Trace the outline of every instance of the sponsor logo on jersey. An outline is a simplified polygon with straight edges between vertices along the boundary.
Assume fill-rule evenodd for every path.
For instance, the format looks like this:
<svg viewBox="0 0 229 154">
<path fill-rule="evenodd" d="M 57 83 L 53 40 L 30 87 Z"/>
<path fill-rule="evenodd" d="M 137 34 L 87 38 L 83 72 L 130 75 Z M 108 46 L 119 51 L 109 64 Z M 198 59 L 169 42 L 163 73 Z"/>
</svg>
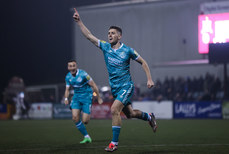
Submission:
<svg viewBox="0 0 229 154">
<path fill-rule="evenodd" d="M 123 62 L 114 58 L 108 57 L 108 62 L 109 64 L 113 64 L 121 66 L 123 65 Z"/>
</svg>

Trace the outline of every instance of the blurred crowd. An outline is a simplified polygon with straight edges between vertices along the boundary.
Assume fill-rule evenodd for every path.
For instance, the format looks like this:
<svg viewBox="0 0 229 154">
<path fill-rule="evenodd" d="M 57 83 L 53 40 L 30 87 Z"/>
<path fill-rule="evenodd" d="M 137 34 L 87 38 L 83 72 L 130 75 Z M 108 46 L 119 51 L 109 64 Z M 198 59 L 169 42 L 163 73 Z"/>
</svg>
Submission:
<svg viewBox="0 0 229 154">
<path fill-rule="evenodd" d="M 192 78 L 189 77 L 185 78 L 183 77 L 179 77 L 176 79 L 172 77 L 166 77 L 164 81 L 156 80 L 155 85 L 155 87 L 151 90 L 143 92 L 141 92 L 139 87 L 136 86 L 135 94 L 134 96 L 134 100 L 144 101 L 147 100 L 155 100 L 159 101 L 164 100 L 183 101 L 215 101 L 222 100 L 224 97 L 224 89 L 223 82 L 217 77 L 208 73 L 207 72 L 205 76 L 201 76 L 197 78 L 196 77 Z"/>
<path fill-rule="evenodd" d="M 153 88 L 149 89 L 146 88 L 146 85 L 135 85 L 135 91 L 133 97 L 132 96 L 133 101 L 140 101 L 157 100 L 155 101 L 169 100 L 182 102 L 183 101 L 220 101 L 226 98 L 224 94 L 224 85 L 223 81 L 211 74 L 207 73 L 206 72 L 205 76 L 193 77 L 194 78 L 186 77 L 187 78 L 181 77 L 176 78 L 172 77 L 166 77 L 163 81 L 159 80 L 154 81 L 155 85 Z M 13 77 L 10 81 L 3 94 L 4 98 L 2 103 L 9 104 L 14 104 L 19 102 L 23 95 L 23 100 L 24 104 L 20 103 L 22 108 L 29 108 L 26 107 L 28 103 L 41 102 L 63 103 L 64 98 L 65 84 L 56 85 L 54 90 L 52 85 L 49 89 L 47 85 L 39 87 L 47 87 L 45 88 L 33 88 L 30 91 L 25 87 L 23 79 L 19 77 Z M 109 86 L 104 86 L 99 88 L 102 97 L 105 102 L 113 102 L 113 98 Z M 71 91 L 71 95 L 73 95 L 73 88 Z M 96 102 L 96 97 L 94 97 L 94 101 Z"/>
<path fill-rule="evenodd" d="M 163 81 L 159 80 L 159 79 L 155 81 L 155 86 L 149 90 L 144 83 L 144 85 L 135 85 L 135 90 L 132 99 L 134 101 L 159 101 L 168 100 L 178 102 L 189 102 L 220 101 L 224 100 L 229 99 L 228 94 L 224 94 L 225 90 L 225 85 L 223 81 L 211 74 L 207 73 L 205 76 L 193 77 L 194 78 L 186 77 L 180 77 L 176 78 L 172 77 L 166 77 Z M 53 103 L 64 103 L 64 99 L 65 83 L 53 86 L 54 85 L 37 86 L 33 86 L 27 89 L 22 78 L 15 76 L 10 79 L 8 84 L 3 93 L 3 101 L 0 103 L 10 105 L 10 112 L 14 120 L 23 119 L 29 118 L 28 113 L 32 103 L 50 102 Z M 110 86 L 102 86 L 104 87 L 99 87 L 100 93 L 104 102 L 111 103 L 114 101 L 112 96 Z M 93 102 L 97 102 L 97 98 L 94 92 Z M 73 87 L 70 91 L 70 98 L 74 93 Z M 226 86 L 229 87 L 229 85 Z"/>
</svg>

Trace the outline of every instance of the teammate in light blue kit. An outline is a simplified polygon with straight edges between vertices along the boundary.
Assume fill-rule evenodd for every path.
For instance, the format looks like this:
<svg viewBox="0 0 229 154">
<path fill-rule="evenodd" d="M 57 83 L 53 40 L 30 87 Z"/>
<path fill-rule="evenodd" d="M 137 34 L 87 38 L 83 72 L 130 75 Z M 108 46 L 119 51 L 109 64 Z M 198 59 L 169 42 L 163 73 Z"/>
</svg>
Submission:
<svg viewBox="0 0 229 154">
<path fill-rule="evenodd" d="M 118 144 L 118 140 L 120 132 L 121 126 L 121 118 L 120 114 L 122 110 L 128 118 L 136 118 L 148 121 L 154 132 L 156 132 L 157 126 L 154 114 L 152 113 L 146 113 L 139 110 L 133 110 L 130 99 L 133 93 L 134 89 L 134 85 L 131 79 L 129 65 L 130 67 L 130 59 L 134 60 L 141 64 L 146 74 L 147 78 L 147 87 L 150 88 L 154 86 L 154 82 L 152 80 L 150 72 L 148 65 L 144 59 L 133 49 L 120 42 L 122 36 L 122 32 L 121 28 L 114 26 L 110 26 L 108 33 L 108 38 L 109 44 L 108 42 L 102 41 L 95 37 L 85 26 L 80 18 L 79 14 L 75 8 L 75 12 L 73 16 L 74 20 L 76 21 L 84 36 L 103 51 L 105 61 L 109 75 L 109 82 L 111 87 L 112 93 L 115 99 L 111 107 L 112 121 L 112 125 L 113 137 L 111 142 L 108 147 L 105 148 L 105 151 L 112 152 L 117 150 Z"/>
<path fill-rule="evenodd" d="M 65 105 L 69 104 L 68 98 L 69 96 L 69 92 L 70 86 L 72 86 L 74 90 L 74 94 L 71 102 L 70 107 L 72 110 L 72 118 L 75 124 L 78 129 L 84 136 L 84 140 L 79 143 L 91 143 L 92 141 L 84 125 L 88 123 L 90 119 L 91 106 L 92 104 L 93 90 L 96 94 L 98 99 L 98 103 L 102 105 L 103 101 L 100 96 L 99 93 L 98 89 L 95 83 L 89 75 L 83 70 L 77 68 L 77 64 L 75 60 L 72 60 L 68 62 L 68 68 L 69 72 L 66 76 L 65 81 L 66 81 L 65 100 Z M 82 115 L 82 122 L 80 119 L 81 110 L 83 112 Z"/>
</svg>

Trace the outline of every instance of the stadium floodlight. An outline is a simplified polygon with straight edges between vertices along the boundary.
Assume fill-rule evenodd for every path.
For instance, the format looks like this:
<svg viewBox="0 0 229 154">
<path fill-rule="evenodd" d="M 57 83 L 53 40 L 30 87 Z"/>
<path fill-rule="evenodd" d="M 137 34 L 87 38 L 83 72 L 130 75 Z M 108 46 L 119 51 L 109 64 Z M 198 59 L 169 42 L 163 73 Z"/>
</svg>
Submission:
<svg viewBox="0 0 229 154">
<path fill-rule="evenodd" d="M 202 54 L 208 54 L 209 50 L 209 44 L 212 43 L 224 43 L 229 42 L 229 13 L 221 13 L 217 14 L 209 14 L 199 15 L 198 20 L 198 43 L 199 53 Z"/>
</svg>

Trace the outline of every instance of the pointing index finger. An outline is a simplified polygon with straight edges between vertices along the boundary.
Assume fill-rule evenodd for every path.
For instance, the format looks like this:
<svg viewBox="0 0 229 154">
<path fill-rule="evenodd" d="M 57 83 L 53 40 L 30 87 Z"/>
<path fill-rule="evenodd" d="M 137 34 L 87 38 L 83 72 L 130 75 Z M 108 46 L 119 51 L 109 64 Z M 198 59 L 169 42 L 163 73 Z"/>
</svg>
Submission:
<svg viewBox="0 0 229 154">
<path fill-rule="evenodd" d="M 77 12 L 76 8 L 74 8 L 75 13 L 79 14 L 78 13 L 78 10 Z"/>
</svg>

